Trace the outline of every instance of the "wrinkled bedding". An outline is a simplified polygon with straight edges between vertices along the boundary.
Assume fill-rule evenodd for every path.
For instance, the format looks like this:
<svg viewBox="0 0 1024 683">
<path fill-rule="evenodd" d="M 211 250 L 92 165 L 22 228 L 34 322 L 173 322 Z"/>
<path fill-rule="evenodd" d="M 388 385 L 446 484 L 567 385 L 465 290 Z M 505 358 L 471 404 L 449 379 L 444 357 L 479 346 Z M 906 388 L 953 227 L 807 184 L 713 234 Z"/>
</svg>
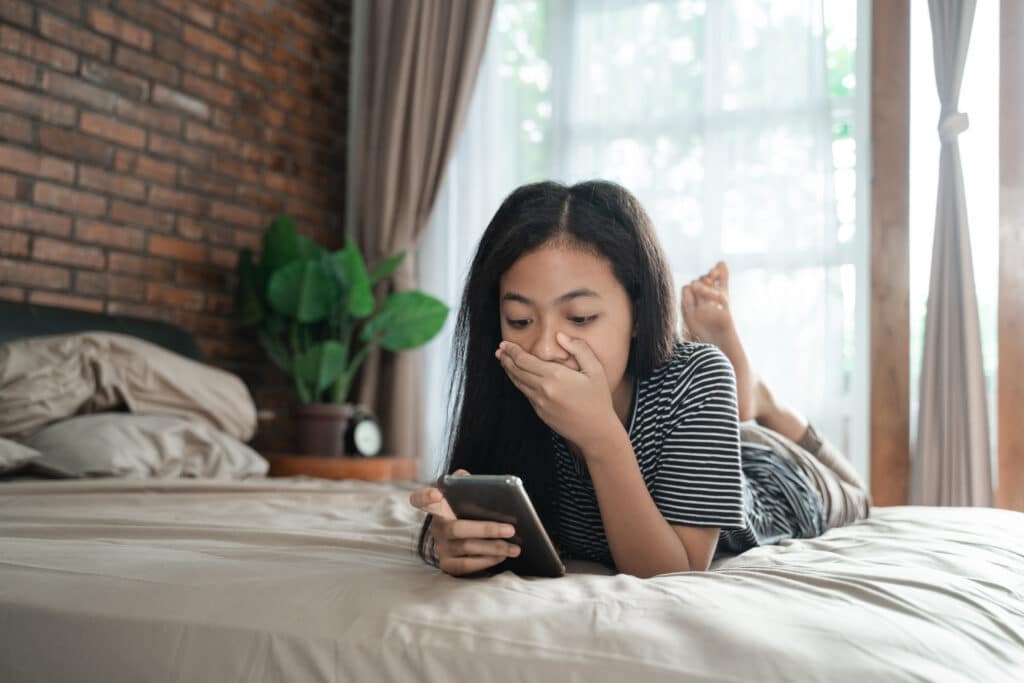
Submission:
<svg viewBox="0 0 1024 683">
<path fill-rule="evenodd" d="M 879 508 L 869 520 L 831 531 L 819 539 L 792 541 L 717 561 L 712 572 L 637 579 L 576 562 L 562 579 L 524 579 L 508 573 L 481 579 L 454 579 L 422 564 L 412 550 L 421 515 L 406 503 L 412 485 L 299 479 L 231 482 L 113 480 L 0 484 L 0 681 L 255 681 L 787 681 L 1024 681 L 1024 514 L 988 509 Z"/>
<path fill-rule="evenodd" d="M 240 441 L 250 440 L 256 430 L 256 408 L 245 384 L 235 375 L 190 359 L 143 340 L 126 335 L 102 332 L 83 333 L 26 338 L 0 345 L 0 435 L 22 441 L 44 426 L 74 415 L 125 409 L 133 413 L 177 416 L 200 419 Z"/>
</svg>

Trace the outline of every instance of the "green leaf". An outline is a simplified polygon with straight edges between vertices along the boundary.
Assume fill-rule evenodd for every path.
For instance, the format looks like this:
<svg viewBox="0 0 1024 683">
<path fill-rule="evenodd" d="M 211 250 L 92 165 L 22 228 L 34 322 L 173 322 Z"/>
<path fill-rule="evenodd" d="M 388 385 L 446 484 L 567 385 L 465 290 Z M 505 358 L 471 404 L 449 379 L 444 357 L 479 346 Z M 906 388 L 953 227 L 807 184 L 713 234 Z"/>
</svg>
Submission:
<svg viewBox="0 0 1024 683">
<path fill-rule="evenodd" d="M 369 278 L 362 255 L 357 246 L 351 240 L 344 248 L 334 253 L 331 257 L 335 273 L 344 283 L 347 294 L 347 302 L 348 312 L 358 318 L 364 318 L 374 311 L 374 299 Z"/>
<path fill-rule="evenodd" d="M 279 312 L 306 323 L 319 321 L 327 315 L 332 303 L 339 294 L 336 281 L 326 272 L 320 260 L 295 260 L 272 274 L 268 287 L 268 299 L 272 307 Z"/>
<path fill-rule="evenodd" d="M 316 345 L 296 357 L 294 365 L 294 370 L 296 378 L 308 387 L 313 389 L 313 394 L 317 396 L 334 383 L 341 375 L 345 368 L 345 353 L 341 343 L 331 340 Z"/>
<path fill-rule="evenodd" d="M 376 339 L 382 348 L 392 351 L 405 350 L 421 346 L 435 336 L 442 328 L 448 312 L 448 307 L 438 299 L 416 291 L 394 293 L 385 299 L 376 315 L 367 322 L 362 331 L 362 340 L 368 342 Z"/>
<path fill-rule="evenodd" d="M 405 258 L 407 252 L 403 251 L 396 255 L 386 259 L 379 263 L 373 270 L 370 275 L 370 282 L 371 286 L 383 279 L 392 275 L 398 266 Z"/>
<path fill-rule="evenodd" d="M 303 257 L 304 246 L 302 240 L 295 227 L 293 219 L 285 214 L 281 214 L 275 218 L 263 236 L 263 248 L 261 265 L 269 274 L 284 266 Z"/>
<path fill-rule="evenodd" d="M 263 284 L 262 274 L 253 261 L 251 249 L 246 248 L 240 254 L 238 264 L 238 284 L 236 292 L 236 311 L 243 324 L 250 325 L 256 324 L 262 321 L 264 317 L 264 306 L 262 298 Z"/>
</svg>

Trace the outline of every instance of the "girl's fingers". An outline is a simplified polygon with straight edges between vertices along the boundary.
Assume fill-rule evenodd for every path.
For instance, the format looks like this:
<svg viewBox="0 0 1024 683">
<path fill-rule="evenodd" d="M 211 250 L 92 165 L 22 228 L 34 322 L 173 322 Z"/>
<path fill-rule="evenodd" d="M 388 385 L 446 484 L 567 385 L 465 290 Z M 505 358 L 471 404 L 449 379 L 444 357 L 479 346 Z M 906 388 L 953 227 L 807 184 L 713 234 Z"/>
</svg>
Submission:
<svg viewBox="0 0 1024 683">
<path fill-rule="evenodd" d="M 515 531 L 514 526 L 497 522 L 457 519 L 444 525 L 439 530 L 442 534 L 444 539 L 448 540 L 474 538 L 479 539 L 500 539 L 514 537 Z"/>
<path fill-rule="evenodd" d="M 504 354 L 500 362 L 507 375 L 520 391 L 529 396 L 538 393 L 538 387 L 527 378 L 536 376 L 530 375 L 516 367 Z"/>
<path fill-rule="evenodd" d="M 456 557 L 473 556 L 495 556 L 516 557 L 521 553 L 518 545 L 501 541 L 472 538 L 450 541 L 445 544 L 448 555 Z"/>
<path fill-rule="evenodd" d="M 505 556 L 482 556 L 478 557 L 450 557 L 440 559 L 439 565 L 441 570 L 446 573 L 455 576 L 475 573 L 487 569 L 496 565 L 507 559 Z"/>
<path fill-rule="evenodd" d="M 410 496 L 410 503 L 415 507 L 438 518 L 445 520 L 454 520 L 455 516 L 440 490 L 434 487 L 427 487 L 415 490 Z"/>
<path fill-rule="evenodd" d="M 499 346 L 502 358 L 508 357 L 512 365 L 526 373 L 538 376 L 542 376 L 548 371 L 547 364 L 532 354 L 523 349 L 514 343 L 508 342 L 502 342 Z"/>
<path fill-rule="evenodd" d="M 711 286 L 705 284 L 701 282 L 695 282 L 692 286 L 698 296 L 702 299 L 708 299 L 724 306 L 729 302 L 724 292 Z"/>
</svg>

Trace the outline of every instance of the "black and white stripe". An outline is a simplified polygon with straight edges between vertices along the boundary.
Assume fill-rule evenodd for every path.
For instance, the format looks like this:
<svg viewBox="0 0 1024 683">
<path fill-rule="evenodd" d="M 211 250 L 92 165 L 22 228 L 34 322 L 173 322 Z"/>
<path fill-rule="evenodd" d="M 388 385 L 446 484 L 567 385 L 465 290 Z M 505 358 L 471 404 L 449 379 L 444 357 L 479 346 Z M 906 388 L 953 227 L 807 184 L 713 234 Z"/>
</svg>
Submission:
<svg viewBox="0 0 1024 683">
<path fill-rule="evenodd" d="M 750 493 L 742 470 L 734 372 L 723 352 L 712 345 L 678 342 L 671 359 L 636 384 L 629 433 L 642 476 L 657 507 L 670 524 L 720 528 L 724 532 L 749 528 L 746 510 L 750 509 Z M 571 455 L 563 438 L 553 432 L 558 487 L 559 535 L 562 552 L 568 557 L 613 564 L 595 493 L 584 464 Z"/>
</svg>

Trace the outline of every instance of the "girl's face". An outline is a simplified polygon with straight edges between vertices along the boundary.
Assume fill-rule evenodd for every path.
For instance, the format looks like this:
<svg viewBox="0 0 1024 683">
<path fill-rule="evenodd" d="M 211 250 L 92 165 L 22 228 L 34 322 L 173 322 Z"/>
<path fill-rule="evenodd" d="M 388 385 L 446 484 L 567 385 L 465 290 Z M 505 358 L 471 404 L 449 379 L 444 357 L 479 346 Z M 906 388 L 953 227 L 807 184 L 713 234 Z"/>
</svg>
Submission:
<svg viewBox="0 0 1024 683">
<path fill-rule="evenodd" d="M 611 391 L 615 396 L 625 376 L 633 328 L 632 307 L 626 291 L 616 278 L 607 259 L 571 246 L 545 245 L 520 257 L 501 277 L 499 291 L 501 330 L 503 339 L 517 344 L 542 360 L 560 363 L 578 372 L 579 367 L 572 355 L 557 343 L 556 334 L 561 331 L 571 337 L 585 340 L 602 365 Z"/>
</svg>

